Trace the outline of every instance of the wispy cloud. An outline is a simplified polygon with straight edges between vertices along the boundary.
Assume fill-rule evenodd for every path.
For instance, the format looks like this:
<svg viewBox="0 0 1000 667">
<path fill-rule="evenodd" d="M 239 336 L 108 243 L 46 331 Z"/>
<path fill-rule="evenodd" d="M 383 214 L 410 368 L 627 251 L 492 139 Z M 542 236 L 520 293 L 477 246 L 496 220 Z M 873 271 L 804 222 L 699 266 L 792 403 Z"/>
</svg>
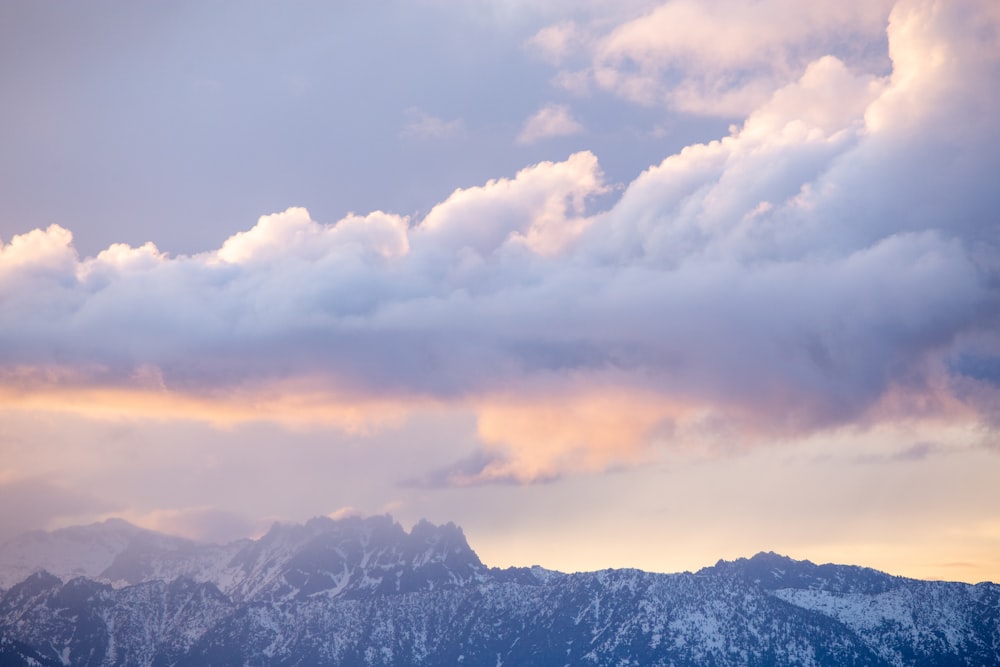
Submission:
<svg viewBox="0 0 1000 667">
<path fill-rule="evenodd" d="M 546 139 L 583 133 L 584 129 L 583 125 L 572 116 L 568 107 L 564 105 L 550 104 L 544 107 L 527 119 L 522 130 L 517 138 L 517 142 L 523 144 L 531 144 Z"/>
<path fill-rule="evenodd" d="M 149 529 L 198 541 L 207 542 L 225 543 L 250 536 L 257 537 L 265 532 L 269 526 L 266 521 L 251 519 L 238 513 L 206 506 L 156 510 L 139 514 L 127 511 L 118 511 L 115 516 L 123 517 L 135 524 Z"/>
<path fill-rule="evenodd" d="M 891 453 L 883 455 L 862 455 L 856 459 L 858 463 L 867 464 L 887 464 L 917 462 L 923 461 L 933 456 L 953 452 L 948 448 L 937 443 L 927 442 L 918 442 Z"/>
<path fill-rule="evenodd" d="M 416 107 L 409 107 L 405 113 L 407 120 L 400 133 L 403 138 L 427 140 L 459 137 L 465 134 L 466 130 L 464 121 L 459 118 L 448 120 L 432 115 Z"/>
</svg>

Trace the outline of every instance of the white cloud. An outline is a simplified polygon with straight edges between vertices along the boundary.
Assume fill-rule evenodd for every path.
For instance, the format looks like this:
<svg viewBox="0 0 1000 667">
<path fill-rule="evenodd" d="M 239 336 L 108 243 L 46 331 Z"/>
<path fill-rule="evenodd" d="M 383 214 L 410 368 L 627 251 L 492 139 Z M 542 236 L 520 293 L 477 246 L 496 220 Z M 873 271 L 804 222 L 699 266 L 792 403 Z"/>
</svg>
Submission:
<svg viewBox="0 0 1000 667">
<path fill-rule="evenodd" d="M 579 235 L 589 222 L 584 214 L 588 198 L 606 192 L 606 187 L 595 156 L 586 151 L 572 155 L 562 163 L 544 162 L 520 171 L 514 179 L 498 179 L 479 187 L 457 190 L 447 199 L 433 208 L 415 230 L 413 243 L 435 254 L 443 250 L 450 253 L 468 249 L 482 256 L 489 256 L 509 244 L 525 245 L 539 254 L 551 254 L 561 250 Z"/>
<path fill-rule="evenodd" d="M 5 244 L 0 239 L 0 275 L 6 273 L 11 274 L 17 270 L 39 271 L 49 269 L 59 271 L 76 262 L 77 256 L 72 247 L 72 232 L 54 224 L 45 229 L 35 229 L 23 234 L 14 236 L 9 243 Z"/>
<path fill-rule="evenodd" d="M 531 144 L 545 139 L 578 134 L 584 131 L 583 125 L 572 116 L 568 107 L 564 105 L 550 104 L 545 106 L 527 119 L 521 132 L 517 138 L 517 142 L 523 144 Z"/>
<path fill-rule="evenodd" d="M 349 254 L 366 253 L 387 259 L 404 255 L 410 250 L 407 235 L 408 218 L 376 211 L 366 216 L 350 215 L 331 226 L 320 225 L 311 219 L 307 210 L 300 207 L 292 207 L 281 213 L 262 216 L 253 228 L 245 232 L 240 232 L 227 239 L 216 254 L 219 259 L 229 264 L 244 264 L 254 262 L 273 262 L 290 256 L 313 259 L 334 254 Z"/>
<path fill-rule="evenodd" d="M 865 139 L 864 111 L 885 87 L 880 79 L 867 75 L 852 75 L 840 61 L 825 56 L 809 66 L 799 81 L 776 91 L 770 100 L 752 113 L 732 135 L 707 144 L 690 146 L 640 175 L 627 189 L 618 205 L 590 236 L 596 254 L 607 256 L 610 252 L 641 257 L 664 266 L 674 266 L 696 253 L 757 258 L 796 255 L 801 252 L 800 243 L 822 238 L 825 231 L 811 228 L 811 215 L 801 209 L 809 203 L 809 192 L 818 185 L 825 170 Z"/>
</svg>

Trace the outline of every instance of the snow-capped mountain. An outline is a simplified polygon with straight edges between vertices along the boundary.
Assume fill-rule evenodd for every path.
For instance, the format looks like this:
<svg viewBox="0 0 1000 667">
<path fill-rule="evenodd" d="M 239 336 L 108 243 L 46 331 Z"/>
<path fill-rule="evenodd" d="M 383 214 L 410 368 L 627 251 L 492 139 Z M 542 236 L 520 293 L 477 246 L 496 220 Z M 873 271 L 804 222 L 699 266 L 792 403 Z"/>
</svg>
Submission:
<svg viewBox="0 0 1000 667">
<path fill-rule="evenodd" d="M 238 600 L 282 600 L 327 597 L 361 598 L 375 594 L 412 592 L 467 584 L 482 578 L 487 570 L 468 545 L 461 530 L 453 524 L 436 527 L 425 521 L 418 523 L 409 534 L 388 516 L 366 518 L 349 518 L 336 521 L 324 517 L 311 520 L 304 525 L 277 525 L 259 540 L 239 551 L 225 566 L 216 580 L 225 592 Z"/>
<path fill-rule="evenodd" d="M 854 566 L 818 565 L 769 553 L 716 565 L 697 572 L 667 575 L 625 569 L 567 575 L 538 568 L 490 569 L 482 564 L 457 526 L 418 523 L 409 533 L 388 517 L 314 520 L 304 525 L 277 525 L 261 539 L 222 546 L 203 545 L 143 531 L 119 522 L 69 529 L 80 550 L 65 549 L 67 533 L 34 534 L 31 552 L 22 537 L 0 547 L 3 582 L 25 571 L 29 552 L 65 576 L 37 570 L 0 594 L 0 665 L 606 665 L 1000 665 L 1000 586 L 917 581 Z"/>
</svg>

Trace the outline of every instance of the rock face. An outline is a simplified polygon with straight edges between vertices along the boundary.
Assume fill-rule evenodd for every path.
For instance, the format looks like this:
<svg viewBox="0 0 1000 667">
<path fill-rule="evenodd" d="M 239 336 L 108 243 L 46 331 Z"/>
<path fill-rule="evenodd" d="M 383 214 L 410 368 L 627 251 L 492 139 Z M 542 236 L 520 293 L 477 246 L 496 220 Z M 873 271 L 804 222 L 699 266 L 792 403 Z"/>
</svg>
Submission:
<svg viewBox="0 0 1000 667">
<path fill-rule="evenodd" d="M 669 665 L 1000 665 L 1000 586 L 914 581 L 854 566 L 816 565 L 769 553 L 716 565 L 692 574 L 655 574 L 634 570 L 614 570 L 568 575 L 536 568 L 490 569 L 482 564 L 457 526 L 419 523 L 408 533 L 387 516 L 276 526 L 261 539 L 222 546 L 202 545 L 145 531 L 120 522 L 70 529 L 79 553 L 65 551 L 65 534 L 32 534 L 32 552 L 59 572 L 35 571 L 0 593 L 0 666 L 7 665 Z M 0 548 L 1 577 L 23 573 L 26 536 Z M 48 541 L 60 552 L 50 555 L 37 545 Z"/>
</svg>

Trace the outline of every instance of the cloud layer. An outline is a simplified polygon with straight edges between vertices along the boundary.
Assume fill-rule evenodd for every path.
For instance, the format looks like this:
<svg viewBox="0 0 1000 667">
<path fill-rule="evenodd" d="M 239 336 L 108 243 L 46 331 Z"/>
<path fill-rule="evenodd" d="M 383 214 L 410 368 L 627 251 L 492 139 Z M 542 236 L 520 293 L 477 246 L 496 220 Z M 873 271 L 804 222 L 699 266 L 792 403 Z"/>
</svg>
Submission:
<svg viewBox="0 0 1000 667">
<path fill-rule="evenodd" d="M 787 34 L 771 34 L 746 15 L 733 18 L 734 35 L 698 55 L 720 77 L 758 51 L 763 39 L 779 51 L 766 61 L 788 65 L 759 79 L 740 77 L 725 93 L 726 113 L 754 109 L 726 138 L 685 148 L 636 177 L 609 207 L 598 209 L 612 191 L 594 154 L 585 151 L 455 192 L 419 218 L 378 211 L 323 224 L 299 206 L 267 216 L 210 252 L 170 257 L 153 246 L 113 245 L 94 257 L 79 257 L 69 231 L 56 225 L 15 236 L 0 247 L 0 391 L 8 405 L 69 410 L 201 415 L 221 422 L 260 419 L 332 423 L 361 430 L 398 417 L 414 404 L 476 413 L 481 449 L 452 469 L 432 474 L 431 484 L 541 480 L 643 461 L 656 446 L 736 447 L 852 425 L 955 415 L 995 428 L 998 385 L 996 369 L 1000 273 L 996 147 L 1000 132 L 995 116 L 1000 78 L 1000 11 L 980 2 L 900 2 L 889 16 L 890 77 L 800 47 L 839 26 L 871 33 L 885 11 L 880 5 L 858 19 L 830 4 L 815 4 Z M 596 45 L 595 81 L 624 95 L 657 94 L 670 64 L 704 42 L 692 31 L 688 41 L 646 39 L 686 14 L 685 25 L 726 24 L 727 2 L 704 6 L 675 1 L 613 31 Z M 545 108 L 524 127 L 524 142 L 580 130 L 566 107 Z M 683 81 L 669 93 L 672 103 L 698 110 L 708 83 Z M 556 60 L 572 40 L 566 32 L 539 37 Z M 453 126 L 421 114 L 419 136 L 437 135 Z M 773 78 L 802 70 L 794 81 L 774 90 Z M 636 65 L 627 76 L 612 70 L 626 60 Z"/>
</svg>

